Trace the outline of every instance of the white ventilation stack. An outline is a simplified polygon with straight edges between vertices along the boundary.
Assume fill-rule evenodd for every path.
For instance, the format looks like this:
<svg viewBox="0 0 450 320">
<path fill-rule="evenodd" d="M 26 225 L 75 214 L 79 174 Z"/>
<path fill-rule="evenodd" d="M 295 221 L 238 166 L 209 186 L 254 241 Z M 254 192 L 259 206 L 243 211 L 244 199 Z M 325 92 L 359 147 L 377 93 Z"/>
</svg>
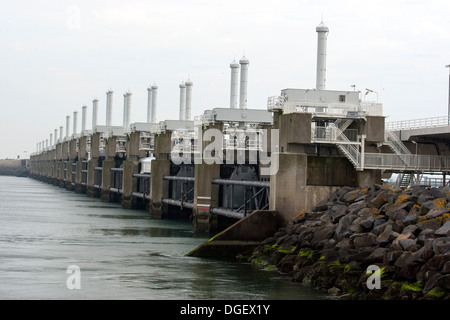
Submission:
<svg viewBox="0 0 450 320">
<path fill-rule="evenodd" d="M 55 129 L 54 130 L 54 141 L 55 147 L 58 142 L 57 137 L 57 131 L 59 130 Z"/>
<path fill-rule="evenodd" d="M 106 107 L 106 126 L 111 126 L 112 124 L 112 107 L 113 91 L 109 90 L 106 94 L 107 94 Z"/>
<path fill-rule="evenodd" d="M 230 108 L 233 109 L 237 109 L 238 107 L 238 99 L 239 79 L 239 65 L 235 60 L 230 64 L 231 71 L 231 75 L 230 96 Z"/>
<path fill-rule="evenodd" d="M 192 89 L 193 83 L 188 79 L 189 80 L 185 82 L 186 88 L 186 105 L 185 120 L 191 120 L 192 101 Z"/>
<path fill-rule="evenodd" d="M 53 135 L 51 132 L 49 136 L 50 137 L 49 142 L 50 147 L 53 146 Z"/>
<path fill-rule="evenodd" d="M 147 123 L 152 123 L 152 88 L 150 87 L 147 88 L 148 93 L 147 108 Z"/>
<path fill-rule="evenodd" d="M 152 90 L 152 106 L 151 119 L 151 123 L 156 123 L 156 119 L 157 103 L 157 95 L 158 85 L 157 87 L 155 83 L 151 88 Z"/>
<path fill-rule="evenodd" d="M 130 124 L 131 120 L 131 98 L 132 94 L 131 92 L 127 92 L 126 95 L 126 117 L 125 128 L 128 128 Z"/>
<path fill-rule="evenodd" d="M 68 138 L 70 134 L 70 116 L 66 116 L 66 136 L 64 137 Z"/>
<path fill-rule="evenodd" d="M 126 93 L 124 93 L 123 96 L 124 100 L 122 101 L 124 101 L 123 106 L 123 127 L 126 127 L 127 117 L 128 98 Z"/>
<path fill-rule="evenodd" d="M 73 113 L 73 135 L 76 135 L 77 133 L 77 127 L 78 117 L 78 113 L 79 112 L 75 111 Z"/>
<path fill-rule="evenodd" d="M 83 135 L 86 129 L 87 113 L 87 106 L 83 106 L 82 109 L 82 115 L 81 128 L 81 132 Z"/>
<path fill-rule="evenodd" d="M 180 99 L 179 116 L 179 120 L 185 120 L 186 114 L 186 85 L 183 83 L 182 82 L 179 86 L 180 90 Z"/>
<path fill-rule="evenodd" d="M 59 136 L 62 143 L 63 137 L 63 126 L 60 126 L 60 136 Z"/>
<path fill-rule="evenodd" d="M 92 129 L 94 129 L 97 125 L 98 107 L 98 99 L 94 99 L 93 102 L 92 120 Z"/>
<path fill-rule="evenodd" d="M 240 109 L 247 109 L 247 94 L 248 78 L 248 74 L 249 60 L 247 60 L 244 55 L 244 57 L 239 61 L 240 67 L 241 65 L 240 86 L 240 101 L 239 105 Z"/>
<path fill-rule="evenodd" d="M 329 30 L 322 21 L 316 28 L 316 32 L 318 33 L 317 58 L 317 63 L 316 84 L 316 90 L 326 90 L 326 65 L 327 43 L 327 38 Z"/>
</svg>

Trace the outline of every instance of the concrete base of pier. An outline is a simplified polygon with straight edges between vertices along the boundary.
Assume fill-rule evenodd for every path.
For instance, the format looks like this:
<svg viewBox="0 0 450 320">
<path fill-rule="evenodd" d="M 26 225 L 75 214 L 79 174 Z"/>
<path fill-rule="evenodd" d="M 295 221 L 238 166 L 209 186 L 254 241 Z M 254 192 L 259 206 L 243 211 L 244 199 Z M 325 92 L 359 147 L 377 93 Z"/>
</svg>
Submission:
<svg viewBox="0 0 450 320">
<path fill-rule="evenodd" d="M 206 242 L 187 254 L 187 256 L 196 257 L 221 258 L 235 259 L 237 254 L 249 254 L 261 241 L 274 234 L 276 230 L 280 227 L 280 217 L 278 213 L 274 211 L 254 211 L 253 213 L 235 223 Z"/>
</svg>

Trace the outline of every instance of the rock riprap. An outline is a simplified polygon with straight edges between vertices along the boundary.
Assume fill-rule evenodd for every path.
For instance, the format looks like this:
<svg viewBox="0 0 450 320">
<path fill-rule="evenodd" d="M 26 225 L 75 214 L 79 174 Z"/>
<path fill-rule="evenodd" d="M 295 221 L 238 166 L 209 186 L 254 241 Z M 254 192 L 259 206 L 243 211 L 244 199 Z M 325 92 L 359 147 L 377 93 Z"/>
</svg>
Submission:
<svg viewBox="0 0 450 320">
<path fill-rule="evenodd" d="M 404 189 L 380 185 L 374 185 L 369 188 L 357 188 L 343 187 L 332 193 L 327 201 L 309 210 L 302 211 L 289 223 L 259 245 L 250 258 L 254 266 L 278 271 L 291 277 L 295 281 L 309 281 L 316 287 L 327 290 L 343 299 L 450 299 L 450 187 L 433 188 L 417 186 Z M 378 280 L 379 287 L 372 287 L 367 283 Z M 369 266 L 378 268 L 378 273 L 369 272 Z"/>
</svg>

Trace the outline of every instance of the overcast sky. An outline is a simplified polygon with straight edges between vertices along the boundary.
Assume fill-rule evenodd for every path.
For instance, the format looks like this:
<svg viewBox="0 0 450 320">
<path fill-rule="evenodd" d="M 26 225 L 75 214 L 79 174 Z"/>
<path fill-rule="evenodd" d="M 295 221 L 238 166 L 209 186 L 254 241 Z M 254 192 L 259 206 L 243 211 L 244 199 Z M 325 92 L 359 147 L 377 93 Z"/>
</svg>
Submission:
<svg viewBox="0 0 450 320">
<path fill-rule="evenodd" d="M 49 134 L 64 124 L 66 116 L 77 110 L 80 129 L 82 105 L 88 105 L 88 130 L 91 126 L 92 99 L 99 98 L 99 124 L 105 124 L 106 91 L 113 90 L 113 125 L 122 125 L 123 93 L 132 92 L 131 122 L 146 122 L 147 87 L 154 83 L 159 86 L 157 120 L 178 119 L 179 97 L 179 84 L 189 78 L 193 83 L 193 116 L 200 115 L 206 109 L 229 106 L 230 76 L 229 64 L 245 55 L 249 62 L 248 107 L 256 109 L 266 108 L 267 97 L 277 95 L 285 88 L 315 88 L 317 35 L 315 29 L 322 19 L 329 28 L 327 66 L 327 90 L 352 90 L 351 85 L 364 92 L 366 87 L 376 91 L 388 121 L 446 116 L 448 107 L 449 70 L 444 67 L 450 63 L 450 1 L 446 0 L 332 0 L 221 1 L 207 0 L 122 1 L 112 0 L 71 1 L 53 0 L 0 0 L 0 130 L 1 138 L 0 159 L 28 155 L 36 150 L 36 143 L 49 138 Z M 366 97 L 376 101 L 375 93 Z"/>
</svg>

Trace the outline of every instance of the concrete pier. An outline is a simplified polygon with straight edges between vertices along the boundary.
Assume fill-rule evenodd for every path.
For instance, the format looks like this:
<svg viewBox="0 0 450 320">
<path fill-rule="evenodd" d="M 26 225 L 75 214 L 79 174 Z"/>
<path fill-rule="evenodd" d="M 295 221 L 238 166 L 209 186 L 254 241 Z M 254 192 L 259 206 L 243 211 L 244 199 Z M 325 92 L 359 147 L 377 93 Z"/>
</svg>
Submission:
<svg viewBox="0 0 450 320">
<path fill-rule="evenodd" d="M 145 156 L 145 154 L 140 152 L 139 148 L 140 144 L 140 132 L 132 132 L 127 134 L 126 151 L 126 160 L 123 161 L 123 172 L 122 195 L 121 202 L 123 208 L 136 208 L 137 198 L 132 197 L 132 193 L 137 191 L 137 180 L 133 178 L 133 175 L 138 173 L 138 169 L 139 159 Z"/>
<path fill-rule="evenodd" d="M 211 183 L 213 179 L 220 178 L 220 174 L 221 164 L 215 162 L 211 163 L 212 159 L 207 159 L 208 155 L 204 151 L 213 141 L 203 141 L 201 151 L 203 156 L 201 164 L 195 164 L 195 176 L 194 207 L 193 211 L 194 219 L 193 226 L 195 232 L 203 233 L 207 233 L 217 229 L 217 215 L 211 215 L 210 210 L 213 207 L 218 207 L 219 195 L 219 186 Z M 223 123 L 215 123 L 201 129 L 200 133 L 203 138 L 205 130 L 216 130 L 223 131 Z M 219 141 L 219 150 L 223 150 L 223 141 Z"/>
<path fill-rule="evenodd" d="M 171 147 L 171 132 L 165 132 L 155 137 L 155 160 L 151 162 L 151 170 L 150 193 L 149 213 L 152 218 L 162 218 L 167 216 L 168 210 L 168 205 L 163 203 L 161 199 L 168 198 L 169 190 L 169 181 L 164 180 L 163 177 L 170 175 L 170 169 L 171 163 L 170 159 Z"/>
</svg>

